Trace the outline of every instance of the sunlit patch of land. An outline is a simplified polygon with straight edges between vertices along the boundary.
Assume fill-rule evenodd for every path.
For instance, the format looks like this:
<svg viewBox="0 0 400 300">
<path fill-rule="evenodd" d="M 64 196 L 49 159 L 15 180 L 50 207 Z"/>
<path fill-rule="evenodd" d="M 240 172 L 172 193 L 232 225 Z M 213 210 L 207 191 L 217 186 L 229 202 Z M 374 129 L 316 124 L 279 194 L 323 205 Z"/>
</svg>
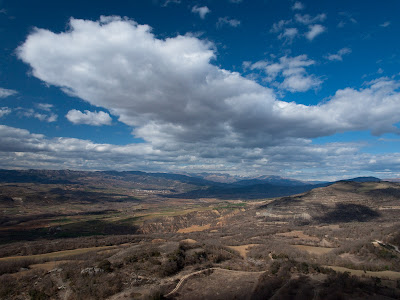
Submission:
<svg viewBox="0 0 400 300">
<path fill-rule="evenodd" d="M 16 256 L 2 257 L 0 258 L 0 262 L 3 261 L 12 261 L 28 259 L 39 260 L 47 260 L 63 258 L 78 255 L 84 254 L 92 252 L 95 252 L 108 249 L 107 250 L 116 248 L 116 246 L 104 246 L 100 247 L 96 247 L 82 248 L 77 249 L 60 251 L 34 255 Z"/>
<path fill-rule="evenodd" d="M 325 254 L 330 252 L 335 249 L 333 248 L 318 247 L 303 245 L 294 245 L 294 247 L 300 250 L 305 251 L 311 254 L 312 254 L 320 255 Z"/>
<path fill-rule="evenodd" d="M 375 277 L 383 279 L 398 280 L 400 280 L 400 272 L 392 271 L 384 270 L 386 271 L 375 271 L 359 270 L 336 266 L 326 266 L 324 267 L 330 268 L 336 271 L 341 272 L 348 272 L 352 275 L 363 277 Z"/>
<path fill-rule="evenodd" d="M 182 228 L 177 231 L 179 233 L 183 233 L 198 232 L 210 229 L 211 225 L 209 224 L 205 224 L 207 225 L 198 226 L 200 225 L 193 225 L 189 227 L 185 228 Z"/>
</svg>

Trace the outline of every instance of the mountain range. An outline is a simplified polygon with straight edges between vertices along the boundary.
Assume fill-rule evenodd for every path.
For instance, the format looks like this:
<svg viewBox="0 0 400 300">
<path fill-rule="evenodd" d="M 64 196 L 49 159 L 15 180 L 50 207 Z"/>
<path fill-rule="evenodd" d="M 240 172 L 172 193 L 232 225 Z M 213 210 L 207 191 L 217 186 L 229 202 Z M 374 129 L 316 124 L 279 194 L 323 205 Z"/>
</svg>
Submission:
<svg viewBox="0 0 400 300">
<path fill-rule="evenodd" d="M 192 199 L 201 198 L 236 199 L 254 199 L 286 196 L 306 192 L 314 188 L 328 186 L 333 182 L 306 182 L 293 179 L 270 175 L 260 176 L 254 178 L 238 179 L 232 182 L 212 181 L 212 174 L 192 175 L 188 175 L 169 173 L 149 173 L 138 171 L 126 171 L 122 172 L 114 171 L 82 171 L 60 170 L 34 170 L 0 170 L 0 183 L 29 183 L 52 184 L 78 184 L 97 185 L 102 182 L 105 185 L 121 186 L 126 187 L 153 190 L 156 195 L 159 190 L 159 196 L 163 197 Z M 380 178 L 370 177 L 359 177 L 347 180 L 349 181 L 364 182 L 376 181 L 380 181 Z M 229 181 L 234 180 L 231 176 Z M 215 175 L 219 177 L 222 175 Z"/>
</svg>

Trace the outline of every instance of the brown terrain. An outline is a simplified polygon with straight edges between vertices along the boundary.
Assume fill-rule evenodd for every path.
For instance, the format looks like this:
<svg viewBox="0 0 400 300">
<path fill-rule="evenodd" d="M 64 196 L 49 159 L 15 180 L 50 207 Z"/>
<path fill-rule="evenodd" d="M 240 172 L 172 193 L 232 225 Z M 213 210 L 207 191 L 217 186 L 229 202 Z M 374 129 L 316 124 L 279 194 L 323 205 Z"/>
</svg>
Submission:
<svg viewBox="0 0 400 300">
<path fill-rule="evenodd" d="M 226 197 L 194 198 L 181 198 L 175 196 L 208 187 L 184 178 L 165 178 L 134 174 L 122 179 L 114 174 L 103 175 L 72 172 L 49 177 L 58 179 L 46 184 L 42 177 L 29 182 L 18 180 L 0 183 L 0 299 L 279 299 L 400 299 L 400 293 L 400 184 L 387 182 L 339 182 L 292 196 L 269 198 L 226 200 Z"/>
</svg>

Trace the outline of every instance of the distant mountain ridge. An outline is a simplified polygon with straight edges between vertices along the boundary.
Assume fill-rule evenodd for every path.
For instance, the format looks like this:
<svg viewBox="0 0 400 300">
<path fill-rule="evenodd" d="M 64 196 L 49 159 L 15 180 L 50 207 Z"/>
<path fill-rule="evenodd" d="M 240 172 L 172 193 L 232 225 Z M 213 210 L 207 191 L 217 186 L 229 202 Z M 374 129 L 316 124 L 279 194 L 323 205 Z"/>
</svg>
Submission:
<svg viewBox="0 0 400 300">
<path fill-rule="evenodd" d="M 270 175 L 266 175 L 264 176 L 257 177 L 253 179 L 246 179 L 235 182 L 233 183 L 237 185 L 244 186 L 258 184 L 265 184 L 265 183 L 282 186 L 301 186 L 311 184 L 309 183 L 293 179 L 285 178 L 278 176 Z"/>
<path fill-rule="evenodd" d="M 245 200 L 277 197 L 293 195 L 306 192 L 318 187 L 324 187 L 331 184 L 330 183 L 315 185 L 300 185 L 294 186 L 274 185 L 266 183 L 261 184 L 256 184 L 241 186 L 233 184 L 223 187 L 212 186 L 206 189 L 195 190 L 180 194 L 174 195 L 168 197 L 181 198 L 189 198 L 193 199 L 198 198 L 213 198 L 229 200 L 230 199 Z"/>
<path fill-rule="evenodd" d="M 194 174 L 158 173 L 154 173 L 139 171 L 84 171 L 62 170 L 39 170 L 35 169 L 23 170 L 10 170 L 0 169 L 0 182 L 25 182 L 48 183 L 73 183 L 77 178 L 102 174 L 123 178 L 127 178 L 131 175 L 142 176 L 147 176 L 172 180 L 176 180 L 185 183 L 199 185 L 228 186 L 226 185 L 243 186 L 256 185 L 265 183 L 282 186 L 297 186 L 315 184 L 311 182 L 297 180 L 274 175 L 264 175 L 251 178 L 241 179 L 244 177 L 231 176 L 228 174 L 215 174 L 214 177 L 211 173 Z"/>
<path fill-rule="evenodd" d="M 73 183 L 75 178 L 81 176 L 87 176 L 90 172 L 81 171 L 59 170 L 37 170 L 33 169 L 25 170 L 10 170 L 0 169 L 0 182 L 11 183 L 11 182 L 26 183 L 36 183 L 59 184 L 66 184 Z"/>
<path fill-rule="evenodd" d="M 382 180 L 376 177 L 368 176 L 366 177 L 358 177 L 350 179 L 342 180 L 339 181 L 344 181 L 361 182 L 378 182 L 382 181 Z"/>
<path fill-rule="evenodd" d="M 130 175 L 149 176 L 153 177 L 179 181 L 185 183 L 199 185 L 223 185 L 223 183 L 220 183 L 204 179 L 203 178 L 193 177 L 186 175 L 171 173 L 150 173 L 139 171 L 121 171 L 123 172 L 115 171 L 98 171 L 98 173 L 101 173 L 124 177 L 124 175 Z"/>
<path fill-rule="evenodd" d="M 268 175 L 260 176 L 250 179 L 244 179 L 229 183 L 217 182 L 205 179 L 199 176 L 193 176 L 170 173 L 150 173 L 139 171 L 82 171 L 60 170 L 34 170 L 0 170 L 0 183 L 28 183 L 51 184 L 89 184 L 103 182 L 112 185 L 122 185 L 126 187 L 153 190 L 162 197 L 179 198 L 208 198 L 231 199 L 254 199 L 287 196 L 306 192 L 318 187 L 330 186 L 333 182 L 326 182 L 316 184 L 274 175 Z M 378 178 L 374 177 L 359 177 L 343 181 L 366 182 L 377 182 L 382 181 Z M 169 190 L 167 194 L 161 190 Z M 205 175 L 209 178 L 210 174 Z"/>
<path fill-rule="evenodd" d="M 197 173 L 191 174 L 189 173 L 186 175 L 194 177 L 199 177 L 210 181 L 224 183 L 229 183 L 241 185 L 259 184 L 266 183 L 288 186 L 294 186 L 311 184 L 315 184 L 326 183 L 326 181 L 305 181 L 273 175 L 262 175 L 251 177 L 235 176 L 227 174 L 219 173 Z"/>
</svg>

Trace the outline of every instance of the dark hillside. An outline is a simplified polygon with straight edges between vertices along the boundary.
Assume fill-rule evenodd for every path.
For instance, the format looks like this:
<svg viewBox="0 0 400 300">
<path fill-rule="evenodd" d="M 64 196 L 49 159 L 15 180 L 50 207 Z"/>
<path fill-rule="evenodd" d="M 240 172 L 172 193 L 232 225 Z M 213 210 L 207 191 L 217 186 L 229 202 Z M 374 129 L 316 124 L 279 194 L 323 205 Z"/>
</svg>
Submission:
<svg viewBox="0 0 400 300">
<path fill-rule="evenodd" d="M 389 219 L 393 219 L 400 200 L 400 184 L 384 182 L 369 182 L 341 181 L 326 187 L 318 188 L 312 190 L 302 195 L 291 196 L 277 199 L 259 208 L 265 211 L 262 213 L 268 218 L 283 220 L 297 219 L 315 223 L 321 223 L 364 222 L 381 218 Z"/>
<path fill-rule="evenodd" d="M 318 187 L 329 185 L 327 184 L 310 185 L 288 186 L 282 186 L 263 183 L 265 184 L 256 184 L 239 187 L 234 183 L 227 185 L 224 187 L 215 187 L 215 186 L 205 189 L 200 189 L 181 194 L 177 194 L 169 197 L 194 199 L 199 198 L 215 198 L 224 200 L 231 199 L 240 199 L 244 200 L 279 197 L 302 193 Z"/>
</svg>

